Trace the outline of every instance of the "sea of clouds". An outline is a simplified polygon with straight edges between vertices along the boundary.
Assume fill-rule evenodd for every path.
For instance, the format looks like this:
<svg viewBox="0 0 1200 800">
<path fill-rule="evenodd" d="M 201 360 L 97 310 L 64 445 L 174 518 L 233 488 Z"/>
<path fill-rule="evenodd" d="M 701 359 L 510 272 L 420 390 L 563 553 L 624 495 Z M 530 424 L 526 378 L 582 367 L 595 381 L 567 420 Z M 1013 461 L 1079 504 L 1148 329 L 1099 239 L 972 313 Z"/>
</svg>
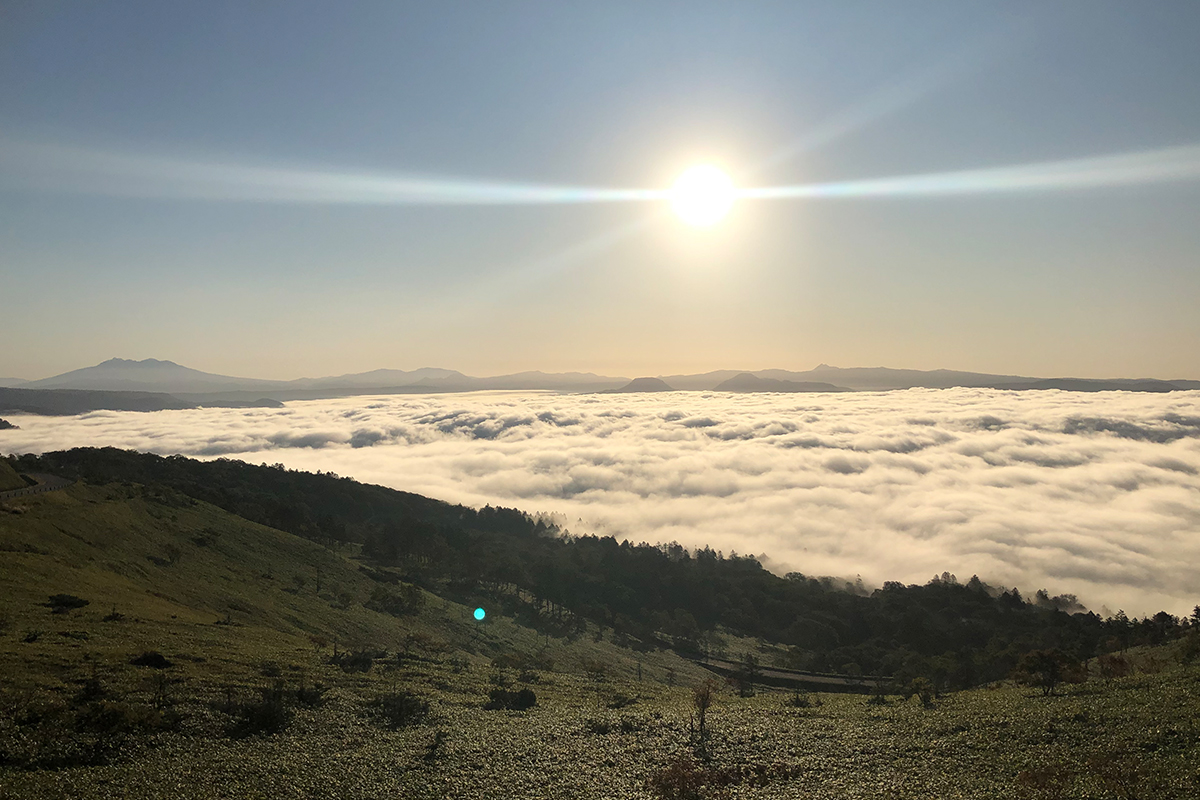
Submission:
<svg viewBox="0 0 1200 800">
<path fill-rule="evenodd" d="M 0 431 L 0 453 L 41 452 L 83 445 L 110 446 L 204 458 L 227 457 L 326 471 L 468 505 L 499 504 L 561 515 L 572 532 L 608 533 L 637 542 L 669 542 L 765 556 L 762 563 L 775 571 L 922 583 L 944 571 L 1008 586 L 1073 593 L 1096 611 L 1188 613 L 1200 597 L 1200 392 L 1146 393 L 915 389 L 895 392 L 797 395 L 701 393 L 563 395 L 538 392 L 401 395 L 293 402 L 282 409 L 206 409 L 149 413 L 96 412 L 75 417 L 6 416 L 21 429 Z"/>
</svg>

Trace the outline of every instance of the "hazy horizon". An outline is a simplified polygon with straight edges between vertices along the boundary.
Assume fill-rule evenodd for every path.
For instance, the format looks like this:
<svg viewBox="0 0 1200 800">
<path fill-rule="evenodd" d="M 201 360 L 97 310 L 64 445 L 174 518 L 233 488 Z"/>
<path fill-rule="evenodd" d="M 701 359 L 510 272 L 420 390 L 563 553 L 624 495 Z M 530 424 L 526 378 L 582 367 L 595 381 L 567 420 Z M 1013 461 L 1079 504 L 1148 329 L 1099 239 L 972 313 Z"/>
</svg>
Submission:
<svg viewBox="0 0 1200 800">
<path fill-rule="evenodd" d="M 114 356 L 101 362 L 80 365 L 59 371 L 31 377 L 23 375 L 5 374 L 0 377 L 33 382 L 92 367 L 110 361 L 153 361 L 166 362 L 207 373 L 248 380 L 269 380 L 282 382 L 306 379 L 327 378 L 391 370 L 410 372 L 426 369 L 442 369 L 460 372 L 471 377 L 496 377 L 528 372 L 592 374 L 602 377 L 632 378 L 643 377 L 669 377 L 675 375 L 697 375 L 720 371 L 743 372 L 755 372 L 767 370 L 780 370 L 792 372 L 807 372 L 824 367 L 834 369 L 884 369 L 926 371 L 940 370 L 991 375 L 1019 375 L 1023 377 L 1040 378 L 1123 379 L 1186 380 L 1200 379 L 1200 372 L 1187 375 L 1165 375 L 1131 374 L 1121 375 L 1068 373 L 1060 375 L 1026 375 L 959 366 L 915 367 L 904 365 L 866 364 L 831 364 L 823 361 L 809 366 L 785 366 L 770 364 L 754 366 L 734 365 L 722 365 L 692 370 L 674 369 L 661 369 L 657 372 L 640 373 L 630 370 L 616 370 L 608 371 L 581 367 L 550 371 L 536 366 L 504 372 L 494 370 L 471 373 L 451 365 L 417 362 L 411 365 L 399 366 L 388 364 L 355 371 L 335 368 L 330 372 L 281 375 L 263 374 L 236 374 L 224 372 L 219 369 L 199 368 L 192 364 L 181 364 L 173 359 L 148 356 L 141 358 L 128 358 Z"/>
</svg>

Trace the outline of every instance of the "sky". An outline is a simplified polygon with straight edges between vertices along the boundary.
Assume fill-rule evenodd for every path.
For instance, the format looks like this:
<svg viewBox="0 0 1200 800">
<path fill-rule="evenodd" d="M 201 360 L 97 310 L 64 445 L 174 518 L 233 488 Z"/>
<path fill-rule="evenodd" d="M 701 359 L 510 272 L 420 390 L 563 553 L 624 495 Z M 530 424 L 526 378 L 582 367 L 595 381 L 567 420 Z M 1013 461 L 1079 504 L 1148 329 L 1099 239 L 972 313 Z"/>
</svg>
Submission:
<svg viewBox="0 0 1200 800">
<path fill-rule="evenodd" d="M 19 428 L 0 431 L 0 452 L 41 452 L 87 444 L 203 458 L 227 457 L 340 475 L 478 507 L 488 503 L 552 515 L 574 533 L 599 533 L 639 542 L 671 542 L 760 556 L 769 570 L 856 579 L 876 587 L 888 580 L 922 584 L 947 570 L 965 582 L 975 573 L 994 586 L 1072 594 L 1099 614 L 1189 614 L 1200 598 L 1200 393 L 1011 391 L 960 389 L 801 395 L 682 392 L 637 395 L 480 392 L 457 395 L 399 395 L 293 402 L 280 409 L 200 409 L 146 413 L 101 411 L 74 417 L 8 416 Z"/>
<path fill-rule="evenodd" d="M 1200 378 L 1200 47 L 1200 4 L 1103 2 L 469 3 L 226 3 L 7 2 L 0 6 L 0 312 L 5 319 L 0 376 L 38 379 L 114 357 L 168 359 L 209 372 L 280 379 L 432 365 L 484 376 L 532 369 L 636 375 L 833 365 L 958 369 L 1039 376 Z M 785 188 L 738 199 L 724 221 L 701 230 L 680 222 L 660 193 L 698 162 L 720 166 L 740 189 Z"/>
</svg>

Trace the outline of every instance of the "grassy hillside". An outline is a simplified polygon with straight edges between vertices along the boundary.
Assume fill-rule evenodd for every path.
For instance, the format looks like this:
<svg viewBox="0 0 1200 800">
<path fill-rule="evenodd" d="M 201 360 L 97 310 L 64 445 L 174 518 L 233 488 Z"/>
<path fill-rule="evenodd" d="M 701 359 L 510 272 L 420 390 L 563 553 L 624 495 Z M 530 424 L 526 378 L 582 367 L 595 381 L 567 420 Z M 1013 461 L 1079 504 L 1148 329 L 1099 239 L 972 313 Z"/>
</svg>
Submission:
<svg viewBox="0 0 1200 800">
<path fill-rule="evenodd" d="M 25 482 L 13 469 L 6 460 L 0 457 L 0 492 L 22 488 L 26 486 Z"/>
<path fill-rule="evenodd" d="M 436 594 L 475 603 L 485 596 L 528 623 L 563 633 L 601 626 L 632 649 L 667 647 L 695 655 L 711 651 L 712 640 L 729 632 L 769 640 L 787 649 L 782 666 L 825 673 L 887 675 L 903 682 L 922 675 L 940 687 L 966 688 L 1005 678 L 1028 651 L 1057 648 L 1077 660 L 1095 657 L 1113 646 L 1159 645 L 1182 637 L 1189 623 L 1166 612 L 1138 620 L 1085 613 L 1072 596 L 992 587 L 975 577 L 963 582 L 947 572 L 923 586 L 888 582 L 878 590 L 796 573 L 781 577 L 768 572 L 757 559 L 702 548 L 690 551 L 676 544 L 636 544 L 611 537 L 574 536 L 514 509 L 463 507 L 349 479 L 221 459 L 207 462 L 111 449 L 80 448 L 17 459 L 22 470 L 55 474 L 97 484 L 120 481 L 160 487 L 331 548 L 358 548 L 371 561 Z"/>
<path fill-rule="evenodd" d="M 76 485 L 63 491 L 7 502 L 0 518 L 0 798 L 377 798 L 671 798 L 766 797 L 1185 798 L 1200 792 L 1200 669 L 1180 664 L 1186 642 L 1126 654 L 1123 668 L 1059 690 L 1052 696 L 1008 683 L 933 698 L 805 694 L 761 690 L 748 698 L 720 685 L 701 738 L 692 693 L 707 673 L 667 651 L 636 652 L 617 647 L 593 627 L 573 638 L 546 636 L 495 615 L 478 625 L 466 606 L 435 597 L 375 569 L 363 570 L 355 546 L 328 547 L 251 522 L 173 491 L 130 484 Z M 535 692 L 536 704 L 526 710 L 488 709 L 493 699 L 510 704 L 522 687 Z M 754 641 L 726 639 L 730 649 L 755 648 Z"/>
</svg>

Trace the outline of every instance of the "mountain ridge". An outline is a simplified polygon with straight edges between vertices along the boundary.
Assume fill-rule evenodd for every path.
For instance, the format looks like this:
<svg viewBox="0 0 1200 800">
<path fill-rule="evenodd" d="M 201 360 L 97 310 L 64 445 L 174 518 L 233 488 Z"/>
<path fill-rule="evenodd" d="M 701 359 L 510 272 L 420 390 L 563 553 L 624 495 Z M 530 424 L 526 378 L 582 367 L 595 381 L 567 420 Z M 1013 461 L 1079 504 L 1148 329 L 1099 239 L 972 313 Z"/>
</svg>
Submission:
<svg viewBox="0 0 1200 800">
<path fill-rule="evenodd" d="M 173 395 L 179 401 L 192 404 L 320 399 L 371 393 L 402 393 L 501 390 L 591 392 L 618 390 L 631 384 L 631 378 L 584 372 L 549 373 L 535 370 L 487 377 L 470 376 L 453 369 L 426 366 L 413 370 L 382 369 L 326 377 L 273 380 L 228 376 L 193 369 L 168 360 L 112 358 L 99 364 L 32 381 L 12 381 L 22 390 L 81 390 L 107 392 L 147 392 Z M 1200 380 L 1164 380 L 1152 378 L 1124 378 L 1102 379 L 1005 375 L 944 369 L 918 370 L 881 367 L 837 367 L 822 363 L 810 370 L 800 371 L 771 368 L 752 370 L 717 370 L 704 373 L 656 376 L 652 379 L 679 391 L 887 391 L 919 388 L 936 389 L 959 387 L 1017 390 L 1054 389 L 1069 391 L 1124 391 L 1163 392 L 1200 389 Z M 727 383 L 735 379 L 755 388 L 735 388 Z M 754 383 L 740 376 L 748 376 L 763 383 Z"/>
</svg>

